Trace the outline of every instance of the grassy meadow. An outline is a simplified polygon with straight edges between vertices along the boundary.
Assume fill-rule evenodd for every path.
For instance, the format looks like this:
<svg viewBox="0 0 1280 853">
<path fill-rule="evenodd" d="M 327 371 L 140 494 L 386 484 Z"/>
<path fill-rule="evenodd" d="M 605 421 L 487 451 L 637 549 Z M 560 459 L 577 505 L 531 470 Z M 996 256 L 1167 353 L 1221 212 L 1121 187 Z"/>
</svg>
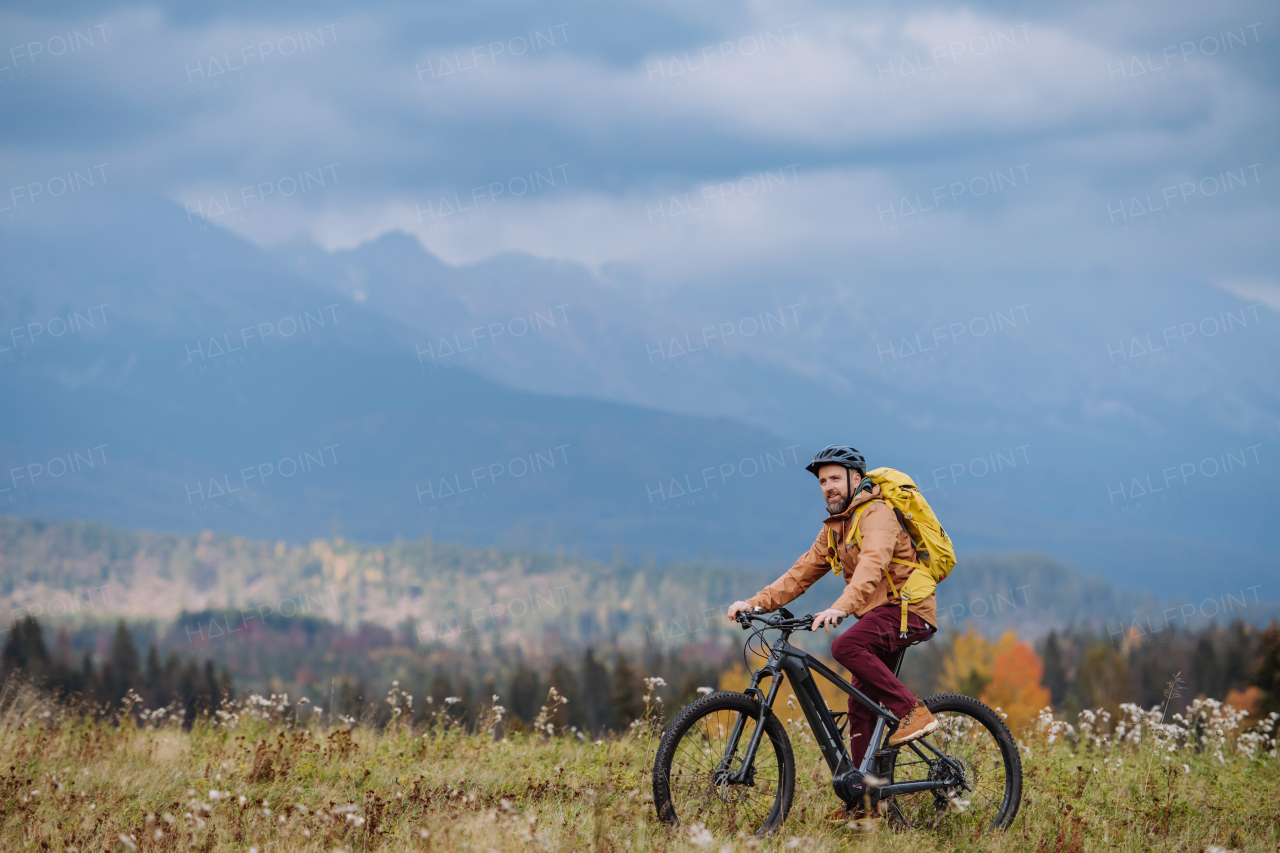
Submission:
<svg viewBox="0 0 1280 853">
<path fill-rule="evenodd" d="M 860 833 L 824 820 L 837 802 L 816 748 L 798 720 L 788 723 L 799 766 L 796 800 L 783 832 L 761 840 L 723 826 L 664 828 L 654 818 L 649 775 L 657 735 L 638 723 L 626 735 L 593 741 L 573 731 L 547 731 L 548 710 L 533 727 L 507 728 L 494 708 L 471 732 L 452 722 L 447 705 L 424 728 L 402 725 L 412 700 L 394 688 L 388 698 L 394 722 L 381 730 L 348 718 L 334 720 L 283 697 L 252 697 L 184 729 L 167 711 L 140 709 L 107 717 L 75 712 L 30 689 L 8 689 L 0 724 L 0 849 L 42 851 L 192 850 L 209 851 L 430 851 L 1047 850 L 1277 851 L 1280 838 L 1280 760 L 1276 758 L 1275 716 L 1250 727 L 1240 713 L 1211 700 L 1198 700 L 1186 714 L 1161 724 L 1161 714 L 1127 706 L 1117 722 L 1087 711 L 1071 726 L 1048 715 L 1019 733 L 1026 779 L 1022 809 L 1011 831 L 999 833 L 964 825 L 963 816 L 937 832 L 898 832 L 886 826 Z"/>
</svg>

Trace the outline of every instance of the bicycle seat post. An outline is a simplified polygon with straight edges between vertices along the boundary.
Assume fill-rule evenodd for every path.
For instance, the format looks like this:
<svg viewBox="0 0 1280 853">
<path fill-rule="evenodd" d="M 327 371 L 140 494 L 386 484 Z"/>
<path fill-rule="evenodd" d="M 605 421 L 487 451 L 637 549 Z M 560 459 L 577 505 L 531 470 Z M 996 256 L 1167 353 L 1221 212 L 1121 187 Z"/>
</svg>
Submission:
<svg viewBox="0 0 1280 853">
<path fill-rule="evenodd" d="M 899 677 L 900 671 L 907 647 L 903 647 L 902 649 L 899 649 L 896 655 L 896 659 L 892 667 L 892 671 L 895 678 Z"/>
</svg>

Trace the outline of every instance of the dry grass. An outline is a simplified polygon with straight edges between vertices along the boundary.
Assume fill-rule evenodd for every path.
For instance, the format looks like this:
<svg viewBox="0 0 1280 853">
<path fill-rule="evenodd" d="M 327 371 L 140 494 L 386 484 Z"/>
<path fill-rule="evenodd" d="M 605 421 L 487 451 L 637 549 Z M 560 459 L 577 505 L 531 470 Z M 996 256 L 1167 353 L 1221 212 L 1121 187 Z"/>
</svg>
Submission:
<svg viewBox="0 0 1280 853">
<path fill-rule="evenodd" d="M 1088 850 L 1277 850 L 1280 773 L 1273 742 L 1253 740 L 1254 759 L 1242 753 L 1250 744 L 1229 731 L 1216 741 L 1126 733 L 1106 739 L 1047 726 L 1025 734 L 1026 792 L 1022 811 L 1011 832 L 858 833 L 825 824 L 823 816 L 837 804 L 815 748 L 792 727 L 800 768 L 797 799 L 784 833 L 763 841 L 717 831 L 669 833 L 655 822 L 647 778 L 654 744 L 642 728 L 599 744 L 570 737 L 514 734 L 500 741 L 441 723 L 425 731 L 393 726 L 386 730 L 296 722 L 284 702 L 255 703 L 230 716 L 185 731 L 154 715 L 100 722 L 69 714 L 29 691 L 9 695 L 0 730 L 0 850 L 139 850 L 266 851 L 535 850 Z"/>
</svg>

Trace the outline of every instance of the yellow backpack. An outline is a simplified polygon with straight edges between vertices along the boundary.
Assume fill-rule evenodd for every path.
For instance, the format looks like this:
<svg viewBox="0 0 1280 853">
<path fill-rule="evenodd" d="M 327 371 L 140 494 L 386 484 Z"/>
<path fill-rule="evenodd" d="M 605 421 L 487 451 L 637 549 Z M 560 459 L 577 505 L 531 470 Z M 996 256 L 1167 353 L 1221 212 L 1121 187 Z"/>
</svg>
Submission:
<svg viewBox="0 0 1280 853">
<path fill-rule="evenodd" d="M 924 600 L 935 591 L 937 583 L 945 579 L 955 566 L 956 558 L 953 544 L 926 500 L 908 475 L 890 468 L 878 468 L 867 473 L 866 478 L 882 489 L 880 498 L 860 505 L 855 511 L 846 542 L 853 541 L 861 549 L 859 525 L 861 515 L 873 502 L 882 501 L 894 509 L 910 538 L 920 562 L 911 562 L 893 558 L 891 562 L 913 567 L 913 571 L 900 591 L 895 588 L 886 567 L 886 576 L 893 594 L 900 598 L 902 613 L 900 629 L 904 636 L 907 631 L 908 604 Z M 835 574 L 842 571 L 837 555 L 834 532 L 828 528 L 828 562 Z"/>
</svg>

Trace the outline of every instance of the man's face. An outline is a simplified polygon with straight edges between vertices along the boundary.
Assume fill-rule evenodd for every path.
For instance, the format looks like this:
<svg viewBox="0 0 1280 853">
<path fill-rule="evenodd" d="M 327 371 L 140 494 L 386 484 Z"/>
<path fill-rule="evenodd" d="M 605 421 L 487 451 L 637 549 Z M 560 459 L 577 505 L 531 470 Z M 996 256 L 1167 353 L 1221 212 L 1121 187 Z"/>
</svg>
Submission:
<svg viewBox="0 0 1280 853">
<path fill-rule="evenodd" d="M 850 489 L 856 489 L 861 479 L 861 475 L 857 472 L 840 465 L 824 465 L 818 469 L 818 479 L 829 513 L 835 515 L 848 508 Z"/>
</svg>

